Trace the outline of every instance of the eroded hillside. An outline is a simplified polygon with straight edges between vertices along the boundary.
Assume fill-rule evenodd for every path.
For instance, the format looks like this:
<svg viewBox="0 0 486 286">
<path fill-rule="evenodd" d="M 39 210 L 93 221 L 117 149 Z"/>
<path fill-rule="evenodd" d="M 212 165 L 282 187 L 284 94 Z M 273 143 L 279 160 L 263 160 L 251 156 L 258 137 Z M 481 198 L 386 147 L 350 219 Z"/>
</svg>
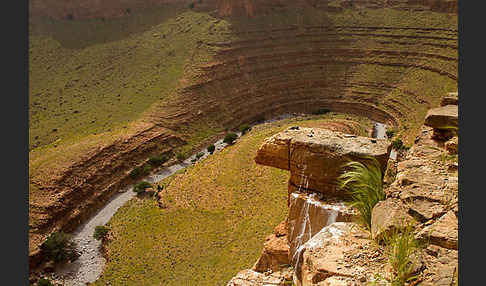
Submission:
<svg viewBox="0 0 486 286">
<path fill-rule="evenodd" d="M 386 5 L 378 1 L 360 1 L 353 5 L 348 1 L 243 1 L 243 6 L 226 1 L 196 3 L 192 6 L 182 1 L 173 5 L 150 9 L 132 8 L 129 14 L 115 18 L 88 17 L 80 20 L 77 13 L 71 18 L 56 14 L 53 19 L 32 13 L 29 56 L 30 176 L 29 204 L 30 228 L 30 255 L 38 254 L 38 246 L 48 233 L 58 229 L 71 230 L 105 201 L 124 183 L 128 173 L 134 166 L 142 164 L 150 155 L 165 152 L 172 155 L 181 152 L 185 154 L 224 131 L 255 120 L 286 112 L 311 112 L 321 108 L 367 116 L 371 119 L 397 126 L 406 143 L 410 143 L 422 124 L 427 109 L 438 105 L 441 95 L 457 89 L 457 15 L 451 1 L 431 1 L 431 5 L 414 4 L 409 1 L 388 1 Z M 49 1 L 30 1 L 39 7 Z"/>
</svg>

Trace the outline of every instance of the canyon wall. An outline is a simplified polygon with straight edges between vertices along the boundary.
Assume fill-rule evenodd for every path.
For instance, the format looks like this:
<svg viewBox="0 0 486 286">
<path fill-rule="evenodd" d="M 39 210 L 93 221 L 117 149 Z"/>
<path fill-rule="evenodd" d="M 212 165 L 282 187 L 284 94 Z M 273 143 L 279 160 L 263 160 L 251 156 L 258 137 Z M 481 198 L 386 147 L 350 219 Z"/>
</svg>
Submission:
<svg viewBox="0 0 486 286">
<path fill-rule="evenodd" d="M 458 41 L 456 1 L 218 1 L 194 1 L 194 11 L 210 14 L 217 18 L 209 26 L 209 34 L 223 33 L 227 41 L 212 41 L 204 38 L 198 39 L 197 50 L 202 49 L 210 52 L 212 57 L 203 62 L 191 63 L 197 74 L 194 78 L 181 78 L 181 85 L 168 101 L 144 115 L 145 127 L 109 144 L 90 149 L 75 159 L 55 163 L 64 165 L 48 176 L 30 175 L 30 186 L 40 191 L 29 200 L 29 251 L 32 257 L 39 254 L 39 245 L 50 232 L 60 229 L 70 231 L 105 201 L 125 182 L 129 171 L 148 157 L 158 148 L 168 152 L 185 143 L 192 136 L 185 131 L 201 124 L 220 130 L 225 130 L 266 117 L 288 112 L 313 112 L 324 107 L 339 112 L 359 114 L 401 129 L 409 142 L 414 139 L 412 135 L 423 123 L 423 119 L 428 108 L 437 106 L 443 93 L 457 88 Z M 76 21 L 93 18 L 120 17 L 148 8 L 152 5 L 177 5 L 188 7 L 192 1 L 65 1 L 30 0 L 30 16 Z M 218 25 L 221 20 L 231 24 L 230 30 L 222 32 Z M 76 145 L 83 145 L 91 139 L 82 138 Z M 65 92 L 73 92 L 66 82 Z M 94 81 L 104 80 L 92 75 Z M 37 161 L 42 162 L 45 158 L 41 156 Z"/>
<path fill-rule="evenodd" d="M 310 6 L 317 9 L 321 9 L 333 12 L 340 12 L 346 8 L 370 8 L 374 9 L 378 8 L 415 9 L 419 10 L 424 9 L 437 12 L 450 13 L 458 13 L 458 0 L 358 0 L 342 0 L 338 1 L 326 0 L 299 0 L 291 2 L 287 0 L 155 0 L 133 1 L 127 0 L 123 1 L 105 0 L 106 1 L 95 0 L 59 1 L 51 0 L 29 0 L 29 10 L 31 16 L 46 16 L 58 19 L 68 19 L 111 18 L 122 17 L 130 14 L 133 10 L 150 8 L 156 5 L 163 5 L 168 4 L 185 6 L 200 11 L 214 11 L 220 16 L 231 16 L 240 15 L 253 16 L 257 14 L 263 14 L 271 12 L 294 5 L 303 6 Z"/>
</svg>

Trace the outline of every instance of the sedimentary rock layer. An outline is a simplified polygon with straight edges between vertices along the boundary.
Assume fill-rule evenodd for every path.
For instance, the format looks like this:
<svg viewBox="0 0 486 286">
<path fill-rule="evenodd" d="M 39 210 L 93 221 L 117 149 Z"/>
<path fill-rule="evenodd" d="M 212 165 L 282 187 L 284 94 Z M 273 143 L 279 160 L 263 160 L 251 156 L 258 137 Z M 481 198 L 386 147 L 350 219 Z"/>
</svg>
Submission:
<svg viewBox="0 0 486 286">
<path fill-rule="evenodd" d="M 344 163 L 348 161 L 366 161 L 365 157 L 373 157 L 381 164 L 383 173 L 386 167 L 391 148 L 390 142 L 385 139 L 375 139 L 345 134 L 322 129 L 312 128 L 292 127 L 286 130 L 266 139 L 258 151 L 255 160 L 258 164 L 270 166 L 290 171 L 291 175 L 289 183 L 302 191 L 308 191 L 322 193 L 328 196 L 344 196 L 337 188 L 336 180 Z"/>
</svg>

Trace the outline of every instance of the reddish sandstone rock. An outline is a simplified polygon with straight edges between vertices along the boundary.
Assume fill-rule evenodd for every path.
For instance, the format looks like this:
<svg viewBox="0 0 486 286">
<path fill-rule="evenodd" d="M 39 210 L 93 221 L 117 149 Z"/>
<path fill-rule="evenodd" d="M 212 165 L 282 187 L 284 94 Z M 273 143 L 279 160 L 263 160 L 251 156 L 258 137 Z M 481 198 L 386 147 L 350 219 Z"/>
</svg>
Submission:
<svg viewBox="0 0 486 286">
<path fill-rule="evenodd" d="M 379 273 L 383 276 L 383 250 L 370 240 L 369 233 L 365 231 L 358 225 L 354 223 L 344 222 L 336 222 L 324 228 L 304 245 L 300 256 L 298 262 L 295 266 L 295 275 L 296 285 L 300 286 L 333 285 L 366 285 L 365 281 L 370 281 L 372 276 Z"/>
<path fill-rule="evenodd" d="M 344 194 L 337 189 L 336 178 L 340 175 L 342 165 L 350 160 L 363 161 L 363 157 L 370 156 L 378 160 L 382 167 L 382 171 L 385 171 L 391 148 L 390 142 L 386 139 L 376 139 L 346 134 L 339 132 L 315 128 L 291 127 L 286 130 L 266 139 L 258 151 L 255 159 L 256 163 L 286 170 L 290 170 L 291 175 L 289 183 L 289 189 L 323 193 L 332 196 L 343 196 Z"/>
<path fill-rule="evenodd" d="M 456 92 L 454 93 L 449 93 L 441 99 L 441 101 L 440 106 L 453 105 L 458 105 L 459 101 L 458 97 L 458 93 Z"/>
<path fill-rule="evenodd" d="M 457 250 L 458 248 L 458 220 L 454 212 L 455 211 L 449 211 L 438 220 L 434 223 L 426 227 L 421 231 L 417 234 L 417 238 L 422 239 L 426 239 L 432 244 L 440 246 L 445 248 Z"/>
<path fill-rule="evenodd" d="M 289 247 L 287 235 L 287 220 L 283 220 L 274 230 L 274 233 L 266 237 L 264 245 L 264 248 L 260 257 L 253 267 L 252 270 L 259 272 L 264 272 L 269 270 L 276 271 L 282 270 L 280 269 L 289 265 Z"/>
<path fill-rule="evenodd" d="M 435 129 L 443 129 L 458 128 L 458 105 L 447 105 L 441 107 L 435 108 L 428 110 L 425 120 L 424 125 L 432 127 Z"/>
<path fill-rule="evenodd" d="M 313 236 L 319 232 L 322 228 L 334 222 L 350 222 L 353 218 L 357 216 L 357 212 L 348 207 L 343 203 L 327 203 L 318 199 L 316 194 L 292 193 L 290 197 L 289 213 L 288 218 L 288 237 L 290 248 L 289 255 L 290 261 L 294 256 L 295 252 L 298 247 L 309 240 Z"/>
<path fill-rule="evenodd" d="M 374 207 L 372 211 L 371 226 L 371 232 L 373 239 L 380 240 L 387 234 L 397 229 L 400 230 L 406 228 L 410 224 L 415 224 L 415 220 L 408 213 L 408 208 L 398 199 L 389 198 L 388 200 L 378 202 Z"/>
</svg>

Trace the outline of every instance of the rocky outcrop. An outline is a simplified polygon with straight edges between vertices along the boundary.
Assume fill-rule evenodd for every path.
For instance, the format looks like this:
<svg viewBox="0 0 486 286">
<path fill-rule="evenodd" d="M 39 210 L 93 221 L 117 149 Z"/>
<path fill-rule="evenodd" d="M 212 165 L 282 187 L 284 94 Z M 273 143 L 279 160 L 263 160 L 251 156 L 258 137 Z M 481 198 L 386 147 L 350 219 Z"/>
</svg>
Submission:
<svg viewBox="0 0 486 286">
<path fill-rule="evenodd" d="M 441 99 L 440 106 L 453 105 L 458 105 L 459 103 L 458 92 L 453 92 L 449 93 Z"/>
<path fill-rule="evenodd" d="M 257 153 L 255 160 L 258 164 L 274 167 L 290 171 L 289 190 L 298 189 L 296 190 L 322 193 L 328 196 L 344 196 L 338 189 L 335 181 L 340 174 L 342 165 L 350 160 L 364 161 L 364 157 L 374 157 L 381 165 L 384 173 L 391 148 L 390 142 L 385 139 L 375 139 L 314 128 L 305 128 L 296 126 L 279 133 L 265 140 Z"/>
<path fill-rule="evenodd" d="M 319 232 L 322 228 L 335 222 L 349 222 L 358 215 L 355 211 L 341 202 L 335 202 L 335 203 L 319 200 L 317 194 L 292 193 L 290 196 L 290 200 L 288 220 L 288 238 L 290 250 L 289 251 L 289 261 L 291 261 L 295 258 L 295 254 L 298 248 Z"/>
<path fill-rule="evenodd" d="M 379 202 L 375 205 L 372 211 L 371 224 L 371 232 L 372 238 L 378 241 L 381 240 L 388 235 L 395 231 L 400 231 L 410 225 L 415 223 L 413 217 L 408 214 L 408 208 L 403 205 L 399 199 L 389 198 L 389 199 Z"/>
<path fill-rule="evenodd" d="M 304 245 L 300 259 L 295 267 L 296 285 L 300 286 L 319 285 L 364 285 L 366 281 L 370 281 L 373 273 L 383 273 L 383 266 L 381 261 L 383 257 L 382 249 L 371 241 L 368 233 L 355 223 L 336 222 L 324 228 Z"/>
<path fill-rule="evenodd" d="M 448 105 L 428 110 L 427 115 L 426 114 L 424 125 L 432 127 L 435 129 L 443 129 L 458 128 L 458 105 Z"/>
<path fill-rule="evenodd" d="M 426 239 L 432 244 L 440 246 L 445 248 L 457 250 L 458 248 L 458 220 L 456 216 L 453 211 L 449 211 L 438 220 L 432 224 L 424 228 L 417 236 L 420 239 Z"/>
<path fill-rule="evenodd" d="M 260 257 L 253 267 L 252 270 L 259 272 L 265 272 L 269 270 L 274 271 L 274 272 L 279 271 L 283 268 L 288 267 L 289 263 L 289 246 L 287 234 L 287 220 L 285 220 L 276 227 L 273 233 L 265 238 L 264 248 Z"/>
</svg>

